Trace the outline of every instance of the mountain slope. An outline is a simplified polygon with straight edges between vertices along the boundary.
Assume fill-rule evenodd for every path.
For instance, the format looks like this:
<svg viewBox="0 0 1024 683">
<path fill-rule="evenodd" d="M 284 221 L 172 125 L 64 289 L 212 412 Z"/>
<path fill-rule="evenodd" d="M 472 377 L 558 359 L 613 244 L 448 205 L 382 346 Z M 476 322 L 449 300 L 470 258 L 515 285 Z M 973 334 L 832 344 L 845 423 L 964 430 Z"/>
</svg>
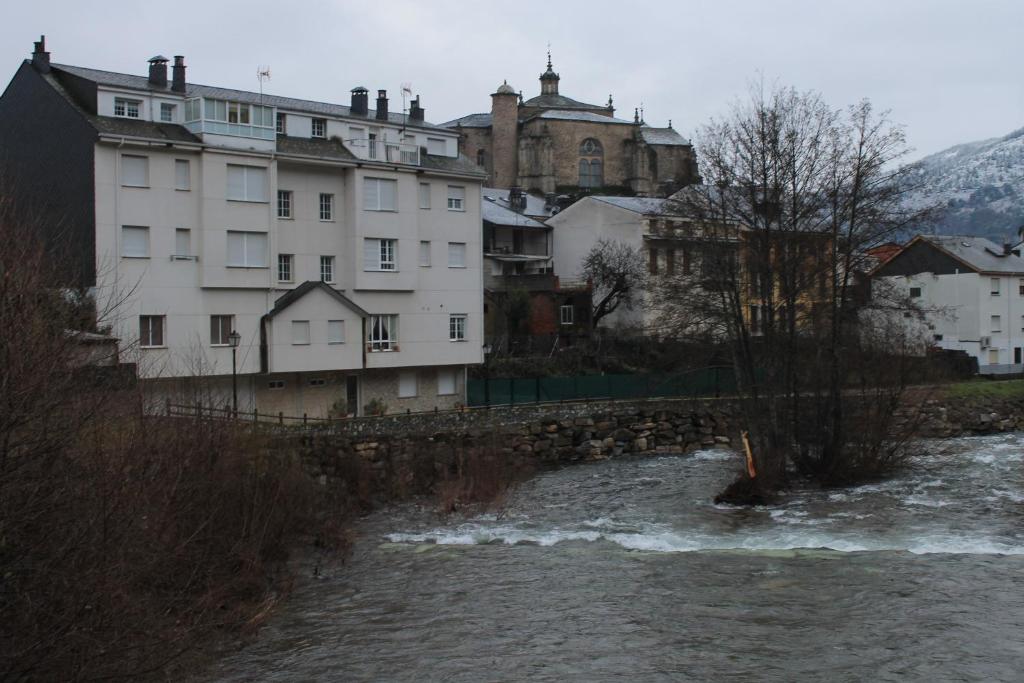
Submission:
<svg viewBox="0 0 1024 683">
<path fill-rule="evenodd" d="M 912 175 L 915 190 L 908 195 L 907 206 L 920 207 L 938 203 L 945 210 L 931 224 L 916 226 L 915 232 L 942 234 L 963 234 L 985 236 L 998 243 L 1006 236 L 1016 236 L 1017 230 L 1024 222 L 1024 127 L 1004 137 L 958 145 L 927 157 L 916 163 Z"/>
</svg>

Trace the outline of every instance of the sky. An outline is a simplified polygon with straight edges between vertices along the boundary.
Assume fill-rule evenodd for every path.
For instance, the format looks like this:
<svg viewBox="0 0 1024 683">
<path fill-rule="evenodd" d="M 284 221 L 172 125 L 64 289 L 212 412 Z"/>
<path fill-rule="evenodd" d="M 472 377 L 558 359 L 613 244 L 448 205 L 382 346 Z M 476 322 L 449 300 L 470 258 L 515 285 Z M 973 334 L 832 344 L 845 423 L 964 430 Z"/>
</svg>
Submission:
<svg viewBox="0 0 1024 683">
<path fill-rule="evenodd" d="M 264 1 L 233 2 L 178 0 L 172 2 L 52 0 L 32 3 L 8 3 L 0 12 L 0 82 L 6 83 L 43 33 L 54 62 L 145 75 L 149 56 L 184 54 L 190 82 L 258 91 L 257 67 L 270 68 L 265 93 L 346 104 L 353 86 L 389 90 L 392 111 L 399 107 L 401 84 L 410 82 L 431 122 L 443 122 L 469 113 L 490 111 L 490 94 L 505 80 L 528 98 L 537 94 L 549 44 L 562 95 L 603 105 L 612 94 L 618 117 L 629 119 L 642 103 L 648 124 L 673 127 L 687 137 L 698 136 L 700 125 L 725 114 L 756 80 L 820 92 L 833 107 L 868 99 L 905 128 L 914 159 L 961 143 L 1002 136 L 1024 126 L 1024 0 L 856 0 L 679 0 L 666 2 L 579 0 L 496 2 L 490 0 Z"/>
</svg>

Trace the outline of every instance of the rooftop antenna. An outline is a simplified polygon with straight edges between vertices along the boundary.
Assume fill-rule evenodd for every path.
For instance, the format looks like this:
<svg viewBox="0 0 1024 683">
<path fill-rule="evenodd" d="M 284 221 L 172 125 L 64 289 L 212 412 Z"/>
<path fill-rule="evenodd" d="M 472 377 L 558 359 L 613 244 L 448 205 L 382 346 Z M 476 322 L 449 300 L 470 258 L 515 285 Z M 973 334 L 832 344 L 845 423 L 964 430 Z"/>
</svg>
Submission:
<svg viewBox="0 0 1024 683">
<path fill-rule="evenodd" d="M 401 85 L 401 92 L 403 107 L 402 106 L 403 116 L 403 131 L 409 118 L 406 103 L 407 96 L 411 98 L 412 94 L 412 84 L 409 82 L 403 82 Z"/>
<path fill-rule="evenodd" d="M 261 106 L 263 101 L 263 87 L 264 81 L 269 81 L 271 78 L 271 72 L 269 66 L 257 66 L 257 77 L 259 82 L 260 100 Z"/>
</svg>

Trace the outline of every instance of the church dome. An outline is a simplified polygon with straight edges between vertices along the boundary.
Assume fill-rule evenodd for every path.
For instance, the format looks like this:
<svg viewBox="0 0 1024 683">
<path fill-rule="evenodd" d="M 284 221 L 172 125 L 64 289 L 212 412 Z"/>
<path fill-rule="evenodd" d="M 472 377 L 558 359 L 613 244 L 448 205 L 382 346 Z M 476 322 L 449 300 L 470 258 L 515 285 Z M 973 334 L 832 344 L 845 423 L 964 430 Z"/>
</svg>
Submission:
<svg viewBox="0 0 1024 683">
<path fill-rule="evenodd" d="M 507 81 L 504 81 L 503 84 L 498 87 L 495 94 L 515 94 L 515 91 L 513 87 L 507 84 Z"/>
</svg>

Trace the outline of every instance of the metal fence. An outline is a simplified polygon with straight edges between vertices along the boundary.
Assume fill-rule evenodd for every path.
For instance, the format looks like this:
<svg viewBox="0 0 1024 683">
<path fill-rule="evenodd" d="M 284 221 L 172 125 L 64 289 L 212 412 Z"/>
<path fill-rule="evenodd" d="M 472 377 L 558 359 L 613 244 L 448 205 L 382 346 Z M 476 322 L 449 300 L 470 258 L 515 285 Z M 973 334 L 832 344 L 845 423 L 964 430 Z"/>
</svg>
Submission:
<svg viewBox="0 0 1024 683">
<path fill-rule="evenodd" d="M 590 400 L 716 396 L 735 393 L 736 383 L 732 368 L 717 366 L 670 374 L 614 374 L 559 377 L 469 379 L 467 389 L 467 405 L 471 407 L 511 405 L 533 403 Z"/>
</svg>

